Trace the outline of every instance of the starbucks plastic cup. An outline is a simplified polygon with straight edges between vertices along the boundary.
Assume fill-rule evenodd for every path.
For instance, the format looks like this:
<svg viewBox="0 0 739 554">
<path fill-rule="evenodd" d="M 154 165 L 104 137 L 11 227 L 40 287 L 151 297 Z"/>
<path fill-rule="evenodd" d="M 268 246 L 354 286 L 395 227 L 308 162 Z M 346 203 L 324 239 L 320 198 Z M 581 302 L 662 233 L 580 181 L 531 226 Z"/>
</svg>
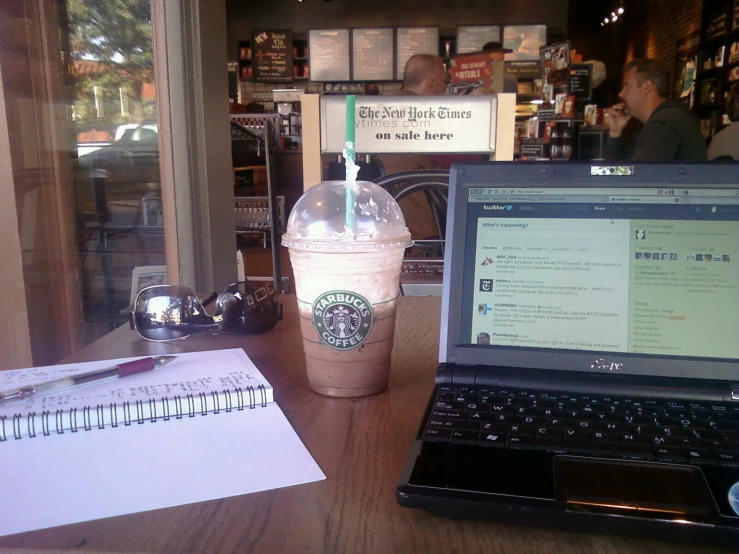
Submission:
<svg viewBox="0 0 739 554">
<path fill-rule="evenodd" d="M 365 182 L 328 181 L 314 186 L 299 199 L 292 211 L 281 243 L 288 247 L 294 275 L 309 384 L 311 389 L 321 394 L 340 397 L 359 397 L 377 393 L 387 389 L 394 332 L 400 272 L 404 251 L 412 242 L 400 208 L 390 194 L 376 184 Z"/>
</svg>

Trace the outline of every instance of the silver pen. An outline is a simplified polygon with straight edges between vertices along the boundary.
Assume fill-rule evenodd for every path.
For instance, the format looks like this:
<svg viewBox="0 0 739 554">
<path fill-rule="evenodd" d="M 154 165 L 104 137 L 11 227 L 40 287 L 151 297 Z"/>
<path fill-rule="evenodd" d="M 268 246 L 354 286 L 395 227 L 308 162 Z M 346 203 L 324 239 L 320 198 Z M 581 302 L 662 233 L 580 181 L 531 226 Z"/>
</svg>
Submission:
<svg viewBox="0 0 739 554">
<path fill-rule="evenodd" d="M 0 393 L 0 405 L 34 396 L 41 396 L 63 391 L 80 385 L 114 377 L 121 378 L 160 367 L 174 360 L 177 356 L 157 356 L 148 357 L 129 362 L 122 363 L 117 365 L 67 377 L 44 382 L 34 385 L 28 385 Z"/>
</svg>

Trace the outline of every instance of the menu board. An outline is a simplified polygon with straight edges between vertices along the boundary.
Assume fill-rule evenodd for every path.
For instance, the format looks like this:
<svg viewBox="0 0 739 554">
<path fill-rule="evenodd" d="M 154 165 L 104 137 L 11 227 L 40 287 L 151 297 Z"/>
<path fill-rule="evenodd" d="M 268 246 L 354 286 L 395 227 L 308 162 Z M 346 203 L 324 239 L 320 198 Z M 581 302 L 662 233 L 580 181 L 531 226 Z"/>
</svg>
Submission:
<svg viewBox="0 0 739 554">
<path fill-rule="evenodd" d="M 402 80 L 405 65 L 409 58 L 416 54 L 429 54 L 438 55 L 439 49 L 439 31 L 438 27 L 400 27 L 396 29 L 396 42 L 397 46 L 396 55 L 396 80 Z"/>
<path fill-rule="evenodd" d="M 351 81 L 350 70 L 350 38 L 348 29 L 322 29 L 309 31 L 309 52 L 311 80 L 316 81 Z"/>
<path fill-rule="evenodd" d="M 258 82 L 293 82 L 293 59 L 292 32 L 288 30 L 254 30 L 252 36 L 252 71 L 254 80 Z"/>
<path fill-rule="evenodd" d="M 490 41 L 500 42 L 500 26 L 486 25 L 483 26 L 459 26 L 457 30 L 456 53 L 459 54 L 481 51 L 483 46 Z"/>
<path fill-rule="evenodd" d="M 389 81 L 394 79 L 393 65 L 394 61 L 393 46 L 393 28 L 358 28 L 352 30 L 352 63 L 353 81 L 367 81 L 378 80 Z"/>
<path fill-rule="evenodd" d="M 540 56 L 539 49 L 547 44 L 547 34 L 546 25 L 505 25 L 503 35 L 503 47 L 513 51 L 505 54 L 505 61 L 539 60 Z"/>
<path fill-rule="evenodd" d="M 569 93 L 574 96 L 576 100 L 590 100 L 592 96 L 592 66 L 588 64 L 572 64 L 569 68 Z"/>
</svg>

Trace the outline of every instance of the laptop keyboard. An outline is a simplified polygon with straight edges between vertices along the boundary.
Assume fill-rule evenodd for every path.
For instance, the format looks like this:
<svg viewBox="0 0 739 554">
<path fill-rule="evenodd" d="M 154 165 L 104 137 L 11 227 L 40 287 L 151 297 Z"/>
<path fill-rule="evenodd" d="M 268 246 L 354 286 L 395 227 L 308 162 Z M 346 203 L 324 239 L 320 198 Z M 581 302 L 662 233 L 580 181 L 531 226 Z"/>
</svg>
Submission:
<svg viewBox="0 0 739 554">
<path fill-rule="evenodd" d="M 727 403 L 656 399 L 555 392 L 530 391 L 479 386 L 440 386 L 423 432 L 423 439 L 428 440 L 547 451 L 557 453 L 583 454 L 621 459 L 732 466 L 739 467 L 739 406 Z"/>
<path fill-rule="evenodd" d="M 401 267 L 401 276 L 443 276 L 443 259 L 431 259 L 425 260 L 413 259 L 411 260 L 404 260 Z"/>
</svg>

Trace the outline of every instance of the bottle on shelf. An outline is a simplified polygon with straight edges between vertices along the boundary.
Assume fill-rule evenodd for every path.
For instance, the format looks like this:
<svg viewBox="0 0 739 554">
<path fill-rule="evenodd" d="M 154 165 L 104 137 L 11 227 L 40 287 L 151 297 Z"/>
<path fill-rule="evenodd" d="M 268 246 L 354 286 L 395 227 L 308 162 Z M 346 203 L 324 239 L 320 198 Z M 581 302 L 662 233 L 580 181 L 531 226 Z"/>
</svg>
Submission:
<svg viewBox="0 0 739 554">
<path fill-rule="evenodd" d="M 571 159 L 573 151 L 572 144 L 572 134 L 569 125 L 563 129 L 561 137 L 561 148 L 560 152 L 562 158 Z"/>
<path fill-rule="evenodd" d="M 557 159 L 562 157 L 562 149 L 560 133 L 558 128 L 556 124 L 554 124 L 551 129 L 550 136 L 550 154 L 552 159 Z"/>
</svg>

